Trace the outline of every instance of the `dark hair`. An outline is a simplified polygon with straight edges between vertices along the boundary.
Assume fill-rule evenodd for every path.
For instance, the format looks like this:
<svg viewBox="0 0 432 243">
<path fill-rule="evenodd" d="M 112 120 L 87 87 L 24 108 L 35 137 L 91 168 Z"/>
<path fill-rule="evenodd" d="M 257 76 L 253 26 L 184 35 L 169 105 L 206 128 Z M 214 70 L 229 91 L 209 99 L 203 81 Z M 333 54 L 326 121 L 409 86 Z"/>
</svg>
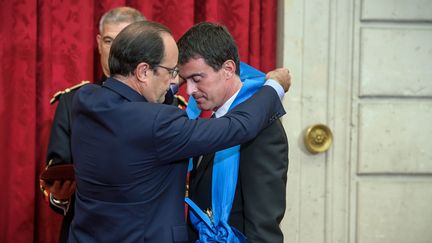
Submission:
<svg viewBox="0 0 432 243">
<path fill-rule="evenodd" d="M 216 71 L 220 70 L 224 62 L 228 60 L 233 60 L 237 66 L 236 73 L 238 76 L 240 72 L 240 64 L 238 50 L 237 46 L 233 38 L 227 29 L 223 26 L 218 24 L 206 22 L 198 23 L 190 29 L 179 39 L 177 43 L 179 50 L 179 64 L 185 64 L 192 58 L 203 58 L 207 65 L 211 66 Z"/>
<path fill-rule="evenodd" d="M 139 21 L 141 22 L 136 22 L 129 25 L 120 32 L 114 40 L 111 47 L 108 61 L 111 75 L 121 75 L 126 76 L 133 73 L 138 64 L 142 62 L 146 62 L 152 67 L 159 64 L 165 55 L 165 51 L 163 41 L 161 37 L 161 33 L 167 33 L 171 35 L 171 33 L 169 29 L 163 25 L 155 22 L 147 21 Z"/>
</svg>

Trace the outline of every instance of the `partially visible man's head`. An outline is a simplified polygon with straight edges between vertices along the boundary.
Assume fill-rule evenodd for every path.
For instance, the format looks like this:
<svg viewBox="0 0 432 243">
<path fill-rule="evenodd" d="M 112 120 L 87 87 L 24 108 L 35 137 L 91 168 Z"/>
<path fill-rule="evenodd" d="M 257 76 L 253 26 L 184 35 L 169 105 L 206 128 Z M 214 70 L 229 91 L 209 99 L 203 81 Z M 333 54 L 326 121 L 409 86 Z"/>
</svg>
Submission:
<svg viewBox="0 0 432 243">
<path fill-rule="evenodd" d="M 239 62 L 240 64 L 238 49 L 236 44 L 232 36 L 224 26 L 218 24 L 206 22 L 202 22 L 194 26 L 190 29 L 178 40 L 179 56 L 179 64 L 181 65 L 186 63 L 192 58 L 203 58 L 207 64 L 217 71 L 221 69 L 226 60 L 232 60 L 237 67 L 236 74 L 239 75 Z"/>
<path fill-rule="evenodd" d="M 141 21 L 129 25 L 120 32 L 113 42 L 110 53 L 109 60 L 109 67 L 111 76 L 120 79 L 128 79 L 129 85 L 146 98 L 149 102 L 162 103 L 169 85 L 178 82 L 176 78 L 177 74 L 178 49 L 175 41 L 172 36 L 171 31 L 166 27 L 159 23 L 147 21 Z"/>
<path fill-rule="evenodd" d="M 216 110 L 221 106 L 242 86 L 239 77 L 239 66 L 240 64 L 238 50 L 237 46 L 232 36 L 224 26 L 212 23 L 204 22 L 194 26 L 185 33 L 178 41 L 180 77 L 187 82 L 187 93 L 194 97 L 200 109 L 205 110 Z"/>
<path fill-rule="evenodd" d="M 101 18 L 99 22 L 99 33 L 96 38 L 97 40 L 101 63 L 103 72 L 106 77 L 110 76 L 108 64 L 108 60 L 110 48 L 113 41 L 118 34 L 123 28 L 132 23 L 145 20 L 146 19 L 141 12 L 133 8 L 129 7 L 117 7 L 105 13 Z"/>
</svg>

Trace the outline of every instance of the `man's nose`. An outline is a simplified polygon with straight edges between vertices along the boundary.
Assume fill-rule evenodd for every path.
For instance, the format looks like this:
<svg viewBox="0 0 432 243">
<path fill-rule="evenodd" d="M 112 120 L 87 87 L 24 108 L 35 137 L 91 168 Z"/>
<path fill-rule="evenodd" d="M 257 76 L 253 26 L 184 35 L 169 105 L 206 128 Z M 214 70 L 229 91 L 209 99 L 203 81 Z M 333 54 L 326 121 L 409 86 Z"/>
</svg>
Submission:
<svg viewBox="0 0 432 243">
<path fill-rule="evenodd" d="M 186 90 L 188 95 L 190 96 L 197 91 L 195 83 L 191 81 L 187 81 L 186 86 L 187 84 L 187 88 Z"/>
</svg>

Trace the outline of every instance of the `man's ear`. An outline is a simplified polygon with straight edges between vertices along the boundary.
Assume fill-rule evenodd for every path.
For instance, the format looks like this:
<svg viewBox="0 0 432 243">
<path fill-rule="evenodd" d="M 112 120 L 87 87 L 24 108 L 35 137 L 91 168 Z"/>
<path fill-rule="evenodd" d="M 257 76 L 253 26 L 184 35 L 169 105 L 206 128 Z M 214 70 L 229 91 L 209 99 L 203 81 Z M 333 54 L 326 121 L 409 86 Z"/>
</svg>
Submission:
<svg viewBox="0 0 432 243">
<path fill-rule="evenodd" d="M 222 68 L 224 72 L 224 74 L 227 79 L 231 78 L 235 75 L 237 67 L 236 66 L 235 62 L 232 60 L 226 60 L 222 66 Z"/>
<path fill-rule="evenodd" d="M 100 55 L 102 52 L 102 36 L 99 34 L 97 34 L 96 39 L 98 46 L 98 50 Z"/>
<path fill-rule="evenodd" d="M 138 64 L 135 70 L 135 75 L 138 81 L 142 82 L 147 83 L 149 76 L 150 69 L 150 65 L 144 62 L 142 62 Z"/>
</svg>

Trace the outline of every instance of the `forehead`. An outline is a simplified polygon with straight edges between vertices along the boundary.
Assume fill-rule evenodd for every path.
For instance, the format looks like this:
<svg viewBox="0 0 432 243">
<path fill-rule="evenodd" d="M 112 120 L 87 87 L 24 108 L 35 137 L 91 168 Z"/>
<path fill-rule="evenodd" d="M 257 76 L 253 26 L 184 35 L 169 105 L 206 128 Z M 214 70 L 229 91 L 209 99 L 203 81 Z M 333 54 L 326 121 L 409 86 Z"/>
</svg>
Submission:
<svg viewBox="0 0 432 243">
<path fill-rule="evenodd" d="M 179 65 L 180 67 L 180 72 L 186 74 L 184 75 L 189 75 L 189 73 L 193 73 L 200 72 L 200 73 L 207 72 L 210 70 L 212 70 L 211 66 L 208 65 L 203 58 L 199 57 L 197 58 L 190 58 L 186 63 Z"/>
<path fill-rule="evenodd" d="M 101 35 L 104 36 L 116 37 L 121 30 L 122 30 L 131 23 L 129 22 L 122 22 L 118 23 L 105 23 L 103 26 Z"/>
</svg>

